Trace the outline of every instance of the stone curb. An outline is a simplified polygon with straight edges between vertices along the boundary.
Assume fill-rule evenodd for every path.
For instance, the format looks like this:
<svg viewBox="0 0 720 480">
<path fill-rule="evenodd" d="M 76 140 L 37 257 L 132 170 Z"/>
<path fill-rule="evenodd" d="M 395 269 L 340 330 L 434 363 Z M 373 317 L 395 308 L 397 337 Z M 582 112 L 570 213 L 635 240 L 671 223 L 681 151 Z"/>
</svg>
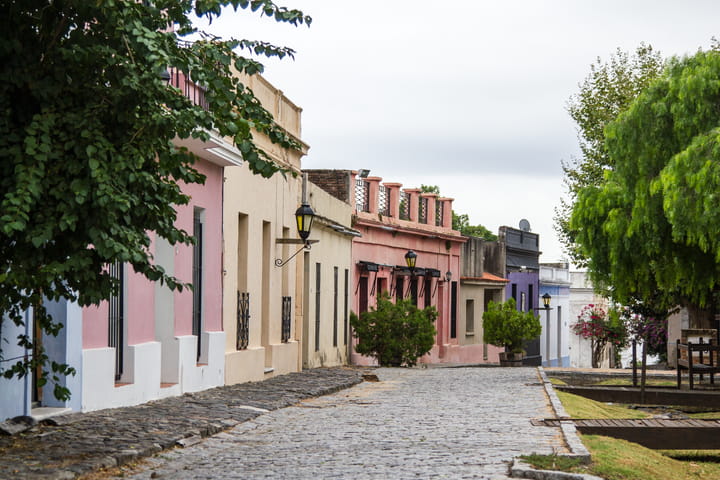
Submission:
<svg viewBox="0 0 720 480">
<path fill-rule="evenodd" d="M 570 454 L 564 454 L 563 456 L 578 458 L 584 463 L 590 463 L 591 457 L 589 452 L 580 439 L 574 424 L 561 403 L 552 385 L 542 367 L 538 367 L 538 371 L 542 379 L 543 384 L 557 418 L 560 419 L 560 424 L 563 435 L 570 451 Z"/>
<path fill-rule="evenodd" d="M 587 464 L 591 462 L 591 455 L 580 439 L 574 424 L 565 410 L 542 366 L 536 368 L 542 380 L 543 386 L 556 416 L 560 421 L 560 428 L 570 453 L 559 453 L 558 456 L 579 459 L 582 463 Z M 510 476 L 516 478 L 523 478 L 537 480 L 604 480 L 600 477 L 591 475 L 545 470 L 538 470 L 516 457 L 510 470 Z"/>
<path fill-rule="evenodd" d="M 517 478 L 521 478 L 537 480 L 604 480 L 603 478 L 588 474 L 583 474 L 544 470 L 538 470 L 533 468 L 529 465 L 518 459 L 515 459 L 511 468 L 511 476 Z"/>
<path fill-rule="evenodd" d="M 337 367 L 307 370 L 274 377 L 263 381 L 224 386 L 146 403 L 141 405 L 83 413 L 74 413 L 65 417 L 54 417 L 31 429 L 12 436 L 0 437 L 0 479 L 57 480 L 69 480 L 105 468 L 120 466 L 177 446 L 189 446 L 205 438 L 255 418 L 267 412 L 296 404 L 303 400 L 337 392 L 362 382 L 362 370 Z"/>
</svg>

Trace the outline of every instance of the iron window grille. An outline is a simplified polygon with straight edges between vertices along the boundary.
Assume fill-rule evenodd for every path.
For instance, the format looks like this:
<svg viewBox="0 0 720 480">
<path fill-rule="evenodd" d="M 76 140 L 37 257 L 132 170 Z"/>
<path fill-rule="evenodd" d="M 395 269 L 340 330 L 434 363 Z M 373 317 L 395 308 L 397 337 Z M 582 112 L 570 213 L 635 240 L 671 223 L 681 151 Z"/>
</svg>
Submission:
<svg viewBox="0 0 720 480">
<path fill-rule="evenodd" d="M 243 350 L 248 348 L 249 342 L 249 331 L 250 307 L 249 292 L 243 292 L 237 291 L 237 324 L 236 347 L 237 350 Z"/>
<path fill-rule="evenodd" d="M 291 332 L 291 296 L 282 296 L 282 326 L 281 339 L 282 343 L 286 343 L 290 340 Z"/>
<path fill-rule="evenodd" d="M 120 380 L 123 372 L 124 318 L 124 278 L 123 265 L 120 261 L 109 265 L 109 275 L 117 281 L 117 291 L 112 294 L 109 299 L 108 322 L 109 327 L 108 346 L 115 349 L 115 381 Z"/>
</svg>

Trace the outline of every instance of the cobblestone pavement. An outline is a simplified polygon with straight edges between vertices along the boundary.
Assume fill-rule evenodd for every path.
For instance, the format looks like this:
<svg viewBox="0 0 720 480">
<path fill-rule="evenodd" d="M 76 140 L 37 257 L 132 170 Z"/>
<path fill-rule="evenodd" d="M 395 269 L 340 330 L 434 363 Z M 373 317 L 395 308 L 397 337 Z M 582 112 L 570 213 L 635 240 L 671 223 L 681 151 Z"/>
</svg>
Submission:
<svg viewBox="0 0 720 480">
<path fill-rule="evenodd" d="M 11 436 L 0 436 L 0 480 L 37 479 L 50 480 L 71 479 L 104 467 L 114 467 L 180 444 L 190 444 L 204 437 L 220 432 L 274 410 L 296 404 L 304 399 L 335 392 L 361 382 L 361 370 L 345 368 L 320 368 L 271 378 L 265 381 L 221 387 L 152 402 L 137 406 L 55 417 L 50 425 L 38 425 L 30 430 Z"/>
<path fill-rule="evenodd" d="M 565 451 L 562 437 L 558 428 L 532 426 L 529 419 L 551 417 L 552 413 L 536 370 L 532 368 L 432 368 L 428 369 L 376 369 L 380 382 L 366 382 L 351 389 L 308 401 L 258 417 L 188 448 L 165 452 L 149 460 L 138 470 L 124 472 L 123 478 L 140 479 L 156 478 L 181 479 L 286 479 L 365 479 L 470 478 L 505 479 L 510 461 L 519 454 L 536 452 L 546 454 Z"/>
</svg>

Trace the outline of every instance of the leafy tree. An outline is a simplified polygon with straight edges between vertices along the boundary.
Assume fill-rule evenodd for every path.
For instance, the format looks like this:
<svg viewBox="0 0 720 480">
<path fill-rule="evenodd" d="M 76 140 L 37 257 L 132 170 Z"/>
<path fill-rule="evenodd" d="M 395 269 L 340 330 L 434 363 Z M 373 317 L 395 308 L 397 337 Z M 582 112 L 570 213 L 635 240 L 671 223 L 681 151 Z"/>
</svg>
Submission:
<svg viewBox="0 0 720 480">
<path fill-rule="evenodd" d="M 453 209 L 452 214 L 452 229 L 459 231 L 462 235 L 467 236 L 481 237 L 489 241 L 497 241 L 497 236 L 481 224 L 475 225 L 470 225 L 468 214 L 457 214 Z M 425 193 L 435 193 L 440 195 L 440 191 L 437 185 L 430 186 L 426 185 L 421 185 L 421 191 Z"/>
<path fill-rule="evenodd" d="M 522 346 L 524 341 L 533 339 L 539 336 L 542 330 L 539 317 L 530 311 L 522 312 L 517 310 L 515 299 L 511 298 L 504 302 L 489 302 L 488 310 L 483 313 L 484 342 L 500 347 L 504 347 L 509 351 L 517 353 L 522 352 Z"/>
<path fill-rule="evenodd" d="M 635 299 L 654 298 L 652 306 L 678 304 L 712 308 L 716 299 L 720 277 L 720 199 L 717 194 L 720 188 L 720 151 L 718 143 L 720 128 L 720 52 L 711 50 L 669 62 L 666 72 L 642 92 L 635 102 L 606 128 L 606 146 L 613 169 L 606 172 L 602 185 L 588 185 L 579 191 L 570 222 L 582 254 L 587 258 L 591 276 L 596 283 L 612 286 L 613 297 L 626 305 Z M 696 326 L 703 326 L 701 319 L 691 319 Z"/>
<path fill-rule="evenodd" d="M 453 217 L 452 228 L 460 232 L 462 235 L 467 236 L 481 237 L 489 241 L 497 241 L 497 235 L 493 234 L 489 229 L 480 224 L 476 225 L 470 225 L 468 214 L 462 214 L 458 215 L 453 211 Z"/>
<path fill-rule="evenodd" d="M 43 301 L 65 299 L 87 306 L 108 298 L 118 285 L 104 268 L 112 262 L 126 262 L 149 279 L 162 282 L 175 289 L 183 286 L 151 260 L 149 231 L 173 244 L 192 242 L 189 234 L 175 227 L 175 206 L 189 203 L 179 184 L 203 183 L 205 178 L 193 168 L 194 156 L 187 150 L 174 148 L 173 138 L 208 138 L 211 130 L 232 139 L 252 171 L 267 178 L 280 169 L 253 143 L 253 130 L 285 148 L 298 147 L 234 73 L 262 73 L 258 56 L 292 57 L 293 50 L 260 41 L 220 39 L 206 34 L 193 43 L 179 41 L 196 32 L 191 15 L 210 18 L 220 15 L 224 6 L 248 10 L 292 25 L 309 24 L 311 20 L 300 11 L 279 7 L 269 0 L 160 0 L 146 1 L 26 0 L 3 2 L 4 20 L 0 38 L 3 78 L 0 93 L 0 319 L 22 325 L 22 311 L 34 306 L 35 320 L 47 334 L 56 334 L 59 328 L 43 307 Z M 178 90 L 161 79 L 169 67 L 182 72 L 205 89 L 206 109 L 194 104 Z M 6 377 L 22 376 L 48 359 L 41 351 L 32 358 L 1 369 Z M 70 366 L 52 364 L 54 376 L 73 372 Z M 18 344 L 29 349 L 34 347 L 31 337 L 21 336 Z M 58 386 L 56 396 L 67 399 L 69 392 Z M 256 57 L 240 56 L 240 50 Z"/>
<path fill-rule="evenodd" d="M 590 73 L 579 86 L 579 92 L 570 98 L 567 105 L 568 112 L 577 125 L 581 156 L 570 161 L 563 161 L 564 180 L 569 198 L 562 200 L 555 213 L 555 229 L 566 251 L 577 265 L 583 265 L 585 260 L 578 250 L 575 240 L 577 233 L 570 228 L 569 219 L 576 201 L 578 192 L 586 186 L 599 185 L 603 183 L 605 169 L 612 169 L 614 160 L 609 156 L 605 144 L 605 127 L 617 118 L 644 89 L 662 73 L 664 65 L 663 57 L 649 45 L 641 43 L 632 55 L 619 49 L 610 58 L 607 62 L 598 57 L 591 67 Z"/>
<path fill-rule="evenodd" d="M 410 299 L 400 300 L 393 304 L 388 293 L 383 293 L 378 299 L 378 307 L 365 312 L 359 316 L 354 313 L 350 314 L 350 324 L 353 329 L 353 335 L 359 340 L 355 348 L 358 353 L 375 357 L 381 366 L 414 366 L 417 362 L 418 358 L 430 351 L 434 345 L 436 332 L 434 323 L 438 315 L 437 310 L 432 306 L 420 310 Z"/>
</svg>

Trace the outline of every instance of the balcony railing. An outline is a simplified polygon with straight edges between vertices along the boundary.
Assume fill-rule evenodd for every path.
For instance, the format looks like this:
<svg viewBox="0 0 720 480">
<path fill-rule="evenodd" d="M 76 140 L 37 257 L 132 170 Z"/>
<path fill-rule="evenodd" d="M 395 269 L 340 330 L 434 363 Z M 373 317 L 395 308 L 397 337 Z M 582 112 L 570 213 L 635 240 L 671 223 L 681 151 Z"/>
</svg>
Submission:
<svg viewBox="0 0 720 480">
<path fill-rule="evenodd" d="M 359 212 L 370 212 L 369 186 L 370 188 L 369 182 L 362 179 L 356 179 L 356 185 L 355 192 L 356 210 Z"/>
<path fill-rule="evenodd" d="M 282 318 L 281 339 L 282 343 L 286 343 L 290 340 L 291 334 L 291 296 L 282 296 Z"/>
<path fill-rule="evenodd" d="M 237 291 L 237 327 L 236 350 L 243 350 L 248 348 L 249 340 L 249 325 L 250 315 L 249 292 L 243 292 Z"/>
<path fill-rule="evenodd" d="M 205 88 L 195 83 L 184 73 L 176 68 L 172 67 L 167 70 L 170 76 L 168 82 L 169 84 L 181 90 L 183 94 L 195 104 L 207 110 L 209 109 L 209 103 L 206 98 L 205 92 Z"/>
<path fill-rule="evenodd" d="M 390 201 L 391 203 L 390 194 L 390 190 L 382 184 L 379 188 L 378 209 L 378 213 L 389 218 L 390 214 Z"/>
<path fill-rule="evenodd" d="M 409 211 L 410 213 L 410 195 L 406 192 L 402 191 L 400 197 L 399 216 L 401 220 L 409 220 L 410 216 Z"/>
<path fill-rule="evenodd" d="M 419 223 L 428 224 L 428 199 L 421 196 L 419 203 L 418 221 Z"/>
<path fill-rule="evenodd" d="M 437 226 L 442 226 L 443 224 L 444 206 L 444 202 L 439 200 L 437 200 L 435 206 L 436 207 L 435 224 Z"/>
</svg>

